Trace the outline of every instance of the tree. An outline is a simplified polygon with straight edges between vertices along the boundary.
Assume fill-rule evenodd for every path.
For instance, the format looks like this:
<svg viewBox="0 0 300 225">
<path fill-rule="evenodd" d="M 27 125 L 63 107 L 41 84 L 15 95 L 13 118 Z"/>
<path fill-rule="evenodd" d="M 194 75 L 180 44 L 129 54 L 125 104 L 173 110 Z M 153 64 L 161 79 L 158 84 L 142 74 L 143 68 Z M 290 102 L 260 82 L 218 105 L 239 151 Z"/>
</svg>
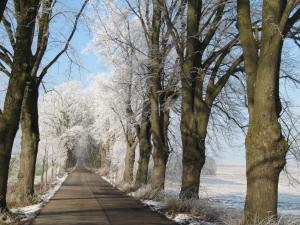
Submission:
<svg viewBox="0 0 300 225">
<path fill-rule="evenodd" d="M 18 15 L 16 33 L 14 47 L 14 54 L 12 62 L 12 68 L 9 80 L 3 111 L 0 110 L 0 197 L 0 211 L 1 213 L 7 210 L 6 199 L 8 171 L 14 138 L 18 129 L 24 92 L 26 84 L 30 77 L 30 61 L 32 57 L 31 49 L 37 13 L 39 5 L 39 0 L 31 0 L 26 2 L 14 1 L 15 13 Z"/>
<path fill-rule="evenodd" d="M 152 1 L 152 3 L 149 1 L 138 1 L 135 6 L 128 1 L 126 1 L 129 7 L 140 22 L 144 37 L 145 35 L 147 50 L 147 67 L 150 75 L 149 80 L 150 89 L 149 92 L 150 117 L 152 141 L 153 145 L 152 154 L 154 164 L 152 174 L 151 185 L 153 189 L 164 189 L 166 167 L 170 152 L 168 138 L 168 131 L 170 116 L 170 110 L 172 103 L 178 96 L 176 91 L 177 81 L 176 73 L 173 72 L 174 63 L 176 66 L 176 61 L 170 53 L 173 48 L 173 46 L 169 44 L 170 35 L 169 34 L 163 25 L 163 21 L 161 8 L 156 0 Z M 143 13 L 142 7 L 146 8 L 145 13 Z M 143 160 L 148 161 L 146 156 Z M 149 140 L 145 139 L 145 144 Z"/>
<path fill-rule="evenodd" d="M 20 199 L 23 199 L 32 196 L 34 193 L 34 182 L 36 158 L 37 157 L 39 140 L 40 140 L 38 117 L 38 104 L 39 88 L 50 67 L 60 58 L 60 56 L 68 50 L 71 41 L 76 31 L 79 19 L 89 0 L 85 0 L 76 16 L 71 32 L 62 49 L 40 70 L 42 59 L 47 52 L 48 41 L 50 33 L 49 28 L 52 17 L 52 11 L 56 3 L 54 0 L 45 0 L 41 2 L 42 11 L 38 19 L 38 23 L 39 31 L 37 39 L 37 50 L 31 59 L 30 66 L 31 73 L 29 82 L 27 84 L 25 91 L 22 107 L 21 119 L 22 137 L 20 161 L 20 168 L 18 176 L 17 189 L 17 193 Z"/>
<path fill-rule="evenodd" d="M 94 121 L 94 117 L 86 103 L 86 99 L 82 96 L 81 87 L 77 82 L 68 82 L 57 87 L 52 91 L 45 94 L 40 106 L 40 117 L 42 141 L 41 146 L 49 149 L 50 147 L 55 150 L 48 156 L 56 159 L 60 165 L 60 169 L 68 169 L 73 167 L 76 165 L 78 158 L 84 159 L 87 157 L 88 149 L 91 143 L 90 140 L 95 138 L 90 136 L 91 132 L 90 129 Z M 44 152 L 40 152 L 40 157 Z"/>
<path fill-rule="evenodd" d="M 159 1 L 169 30 L 172 36 L 173 42 L 179 58 L 179 63 L 181 70 L 181 122 L 180 126 L 182 139 L 183 157 L 182 162 L 183 166 L 180 198 L 198 198 L 201 171 L 205 163 L 206 155 L 206 140 L 208 124 L 215 101 L 232 75 L 238 70 L 243 58 L 242 56 L 235 53 L 238 40 L 237 35 L 234 29 L 234 25 L 230 11 L 231 3 L 221 0 L 215 2 L 194 0 L 184 1 L 184 0 L 177 4 L 177 17 L 171 16 L 170 11 L 175 8 L 169 5 L 164 1 Z M 182 18 L 180 27 L 173 19 L 178 17 Z"/>
<path fill-rule="evenodd" d="M 148 172 L 149 162 L 151 154 L 152 145 L 151 144 L 151 131 L 150 110 L 150 104 L 147 92 L 145 93 L 142 111 L 140 124 L 138 126 L 137 130 L 137 134 L 139 142 L 139 157 L 138 166 L 135 183 L 135 187 L 138 188 L 142 186 L 142 185 L 146 185 L 148 181 Z"/>
<path fill-rule="evenodd" d="M 256 221 L 262 221 L 271 216 L 276 220 L 277 214 L 278 182 L 279 176 L 286 163 L 286 156 L 289 146 L 285 138 L 282 134 L 281 126 L 278 120 L 282 109 L 279 94 L 279 84 L 281 60 L 281 55 L 284 39 L 294 25 L 299 19 L 300 14 L 299 5 L 299 1 L 294 0 L 286 1 L 263 1 L 261 21 L 261 29 L 258 25 L 253 27 L 251 16 L 250 1 L 246 0 L 237 0 L 238 26 L 245 62 L 245 70 L 247 74 L 247 88 L 249 120 L 249 126 L 246 141 L 247 186 L 247 191 L 245 207 L 245 224 L 252 224 Z"/>
</svg>

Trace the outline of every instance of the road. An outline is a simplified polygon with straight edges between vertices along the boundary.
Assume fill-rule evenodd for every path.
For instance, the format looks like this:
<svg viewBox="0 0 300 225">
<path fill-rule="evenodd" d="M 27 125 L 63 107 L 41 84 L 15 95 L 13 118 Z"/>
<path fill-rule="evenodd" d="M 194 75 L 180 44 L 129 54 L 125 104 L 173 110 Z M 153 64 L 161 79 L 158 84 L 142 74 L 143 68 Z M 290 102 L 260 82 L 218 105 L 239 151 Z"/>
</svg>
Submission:
<svg viewBox="0 0 300 225">
<path fill-rule="evenodd" d="M 78 168 L 70 174 L 60 189 L 46 206 L 41 211 L 37 218 L 33 221 L 32 225 L 115 225 L 168 225 L 175 225 L 176 223 L 169 221 L 161 215 L 152 211 L 138 201 L 126 195 L 105 181 L 98 175 L 90 172 L 83 168 Z"/>
</svg>

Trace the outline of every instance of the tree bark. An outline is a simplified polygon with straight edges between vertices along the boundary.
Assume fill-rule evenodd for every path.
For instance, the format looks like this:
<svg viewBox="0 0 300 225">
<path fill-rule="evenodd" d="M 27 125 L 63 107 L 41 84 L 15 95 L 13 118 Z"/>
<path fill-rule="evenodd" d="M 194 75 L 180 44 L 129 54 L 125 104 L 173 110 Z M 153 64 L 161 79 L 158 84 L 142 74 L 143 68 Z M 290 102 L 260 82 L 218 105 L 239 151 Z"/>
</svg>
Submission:
<svg viewBox="0 0 300 225">
<path fill-rule="evenodd" d="M 183 166 L 182 177 L 182 184 L 180 194 L 180 198 L 198 198 L 198 194 L 200 182 L 200 178 L 201 170 L 205 162 L 205 143 L 206 131 L 208 120 L 208 110 L 204 103 L 202 90 L 203 74 L 198 72 L 201 71 L 201 61 L 203 49 L 199 48 L 199 43 L 196 38 L 199 34 L 199 26 L 201 14 L 202 1 L 193 0 L 188 1 L 187 22 L 187 38 L 186 42 L 187 52 L 187 58 L 181 64 L 182 72 L 181 76 L 182 88 L 181 124 L 180 125 L 182 140 L 183 155 L 182 162 Z"/>
<path fill-rule="evenodd" d="M 143 110 L 141 118 L 141 122 L 138 134 L 139 144 L 139 150 L 140 156 L 138 164 L 138 169 L 137 171 L 135 185 L 137 189 L 143 185 L 147 184 L 148 180 L 148 171 L 149 163 L 151 152 L 152 145 L 151 144 L 151 133 L 150 110 L 150 105 L 149 100 L 145 100 L 143 108 Z"/>
<path fill-rule="evenodd" d="M 109 170 L 111 162 L 110 153 L 111 150 L 113 145 L 114 145 L 115 140 L 115 136 L 114 135 L 110 135 L 106 141 L 105 143 L 101 143 L 100 146 L 100 169 L 104 172 L 102 173 L 107 174 Z"/>
<path fill-rule="evenodd" d="M 153 146 L 153 151 L 152 155 L 153 159 L 153 169 L 151 179 L 151 185 L 153 190 L 163 190 L 165 186 L 165 180 L 166 168 L 168 160 L 169 154 L 168 136 L 169 116 L 170 111 L 167 107 L 160 112 L 161 113 L 160 117 L 155 120 L 157 118 L 153 117 L 151 123 Z M 156 129 L 153 129 L 153 126 L 156 126 Z M 159 131 L 160 129 L 159 133 L 155 133 Z"/>
<path fill-rule="evenodd" d="M 200 175 L 206 159 L 206 154 L 205 141 L 207 133 L 207 127 L 209 119 L 210 110 L 206 106 L 202 106 L 203 109 L 207 109 L 197 114 L 193 112 L 182 111 L 181 124 L 182 144 L 183 150 L 182 167 L 183 165 L 181 185 L 180 198 L 199 198 Z M 182 104 L 187 104 L 183 100 Z"/>
<path fill-rule="evenodd" d="M 168 159 L 169 155 L 168 136 L 167 134 L 169 122 L 169 109 L 165 105 L 166 100 L 164 91 L 161 86 L 163 65 L 162 58 L 160 51 L 160 43 L 161 21 L 161 14 L 162 16 L 161 8 L 157 0 L 153 0 L 153 8 L 152 25 L 151 42 L 149 59 L 151 60 L 151 65 L 150 69 L 151 73 L 150 96 L 151 114 L 151 130 L 153 146 L 153 151 L 152 155 L 154 164 L 151 179 L 151 183 L 152 189 L 157 190 L 164 189 L 165 179 L 166 166 Z"/>
<path fill-rule="evenodd" d="M 3 112 L 0 111 L 0 211 L 6 210 L 6 197 L 7 187 L 8 171 L 11 155 L 12 148 L 15 136 L 18 129 L 24 92 L 27 81 L 30 75 L 30 63 L 32 55 L 31 51 L 32 39 L 37 11 L 38 5 L 38 1 L 32 1 L 27 1 L 21 6 L 16 3 L 16 10 L 19 15 L 17 19 L 16 39 L 12 70 L 5 99 L 4 108 Z"/>
<path fill-rule="evenodd" d="M 245 224 L 252 224 L 257 221 L 262 221 L 270 217 L 277 218 L 278 183 L 280 173 L 286 164 L 286 155 L 289 147 L 287 142 L 281 132 L 281 127 L 278 119 L 279 115 L 277 109 L 277 102 L 279 98 L 279 91 L 276 87 L 276 83 L 279 79 L 279 71 L 273 68 L 280 63 L 281 54 L 277 51 L 281 48 L 277 46 L 278 50 L 273 49 L 274 47 L 269 46 L 268 54 L 263 54 L 260 59 L 257 74 L 254 98 L 254 103 L 253 114 L 249 114 L 251 123 L 250 122 L 246 140 L 247 189 L 245 208 Z"/>
<path fill-rule="evenodd" d="M 134 143 L 127 143 L 127 148 L 125 160 L 125 164 L 123 178 L 123 182 L 130 184 L 134 181 L 133 170 L 134 170 L 135 154 L 135 150 L 138 142 L 136 141 L 132 142 Z"/>
<path fill-rule="evenodd" d="M 23 200 L 34 195 L 34 188 L 35 168 L 37 155 L 38 151 L 39 135 L 38 110 L 38 88 L 34 79 L 27 84 L 23 101 L 21 116 L 22 139 L 21 143 L 21 147 L 20 164 L 17 185 L 17 192 L 18 198 Z"/>
<path fill-rule="evenodd" d="M 287 20 L 289 14 L 288 5 L 285 1 L 264 1 L 263 5 L 262 22 L 262 36 L 261 40 L 255 40 L 253 35 L 250 11 L 250 2 L 239 0 L 237 5 L 238 13 L 238 25 L 245 61 L 245 68 L 247 75 L 247 83 L 249 107 L 249 126 L 246 141 L 247 188 L 246 199 L 244 213 L 244 224 L 248 225 L 266 220 L 271 217 L 276 220 L 277 216 L 278 182 L 280 173 L 286 164 L 286 156 L 289 146 L 282 134 L 280 124 L 278 120 L 280 115 L 281 107 L 279 96 L 279 78 L 281 59 L 281 53 L 283 45 L 282 33 L 284 33 Z M 259 55 L 258 42 L 260 41 L 260 53 Z M 274 29 L 275 25 L 279 29 Z"/>
</svg>

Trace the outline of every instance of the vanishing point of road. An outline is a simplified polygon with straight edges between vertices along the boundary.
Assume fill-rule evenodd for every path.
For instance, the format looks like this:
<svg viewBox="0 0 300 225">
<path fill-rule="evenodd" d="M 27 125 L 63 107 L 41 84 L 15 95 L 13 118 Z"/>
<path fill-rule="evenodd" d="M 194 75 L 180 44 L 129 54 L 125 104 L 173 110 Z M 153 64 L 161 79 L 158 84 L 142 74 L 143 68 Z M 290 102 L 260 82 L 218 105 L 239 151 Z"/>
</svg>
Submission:
<svg viewBox="0 0 300 225">
<path fill-rule="evenodd" d="M 83 168 L 78 168 L 69 175 L 64 183 L 59 190 L 45 207 L 41 211 L 37 218 L 33 221 L 32 225 L 175 225 L 175 223 L 165 218 L 164 216 L 152 211 L 138 201 L 120 191 L 105 181 L 98 175 L 91 172 Z"/>
</svg>

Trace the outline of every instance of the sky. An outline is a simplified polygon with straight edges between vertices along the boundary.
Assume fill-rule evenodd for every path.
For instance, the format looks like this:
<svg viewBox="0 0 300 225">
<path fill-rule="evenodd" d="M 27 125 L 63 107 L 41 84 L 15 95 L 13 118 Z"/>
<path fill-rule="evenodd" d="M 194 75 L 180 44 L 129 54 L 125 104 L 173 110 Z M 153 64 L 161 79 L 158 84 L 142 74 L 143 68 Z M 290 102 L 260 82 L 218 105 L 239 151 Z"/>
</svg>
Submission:
<svg viewBox="0 0 300 225">
<path fill-rule="evenodd" d="M 72 49 L 74 49 L 78 57 L 80 63 L 83 67 L 79 68 L 75 66 L 72 67 L 72 71 L 70 74 L 69 70 L 70 66 L 66 56 L 63 56 L 56 65 L 51 68 L 48 73 L 44 82 L 46 90 L 50 90 L 54 87 L 69 80 L 76 80 L 81 82 L 83 87 L 88 86 L 90 77 L 107 72 L 109 69 L 107 65 L 91 50 L 89 51 L 85 51 L 92 39 L 92 36 L 88 29 L 85 28 L 84 23 L 81 23 L 71 43 Z M 235 140 L 229 144 L 227 141 L 223 140 L 221 149 L 213 153 L 209 152 L 209 154 L 214 156 L 219 164 L 226 164 L 245 165 L 245 153 L 244 142 L 245 136 L 240 132 L 235 136 Z M 300 89 L 295 88 L 293 85 L 288 85 L 284 91 L 286 96 L 288 96 L 292 103 L 292 110 L 295 114 L 300 115 L 300 100 L 298 96 L 300 96 Z M 300 54 L 298 49 L 289 48 L 289 52 L 285 53 L 289 55 L 293 58 L 300 58 Z M 14 149 L 15 153 L 19 148 L 19 138 L 18 136 Z M 74 8 L 78 8 L 80 1 L 72 1 Z M 300 68 L 294 67 L 296 68 L 288 68 L 293 70 L 297 73 L 300 73 Z M 59 50 L 57 49 L 52 49 L 53 53 Z"/>
</svg>

